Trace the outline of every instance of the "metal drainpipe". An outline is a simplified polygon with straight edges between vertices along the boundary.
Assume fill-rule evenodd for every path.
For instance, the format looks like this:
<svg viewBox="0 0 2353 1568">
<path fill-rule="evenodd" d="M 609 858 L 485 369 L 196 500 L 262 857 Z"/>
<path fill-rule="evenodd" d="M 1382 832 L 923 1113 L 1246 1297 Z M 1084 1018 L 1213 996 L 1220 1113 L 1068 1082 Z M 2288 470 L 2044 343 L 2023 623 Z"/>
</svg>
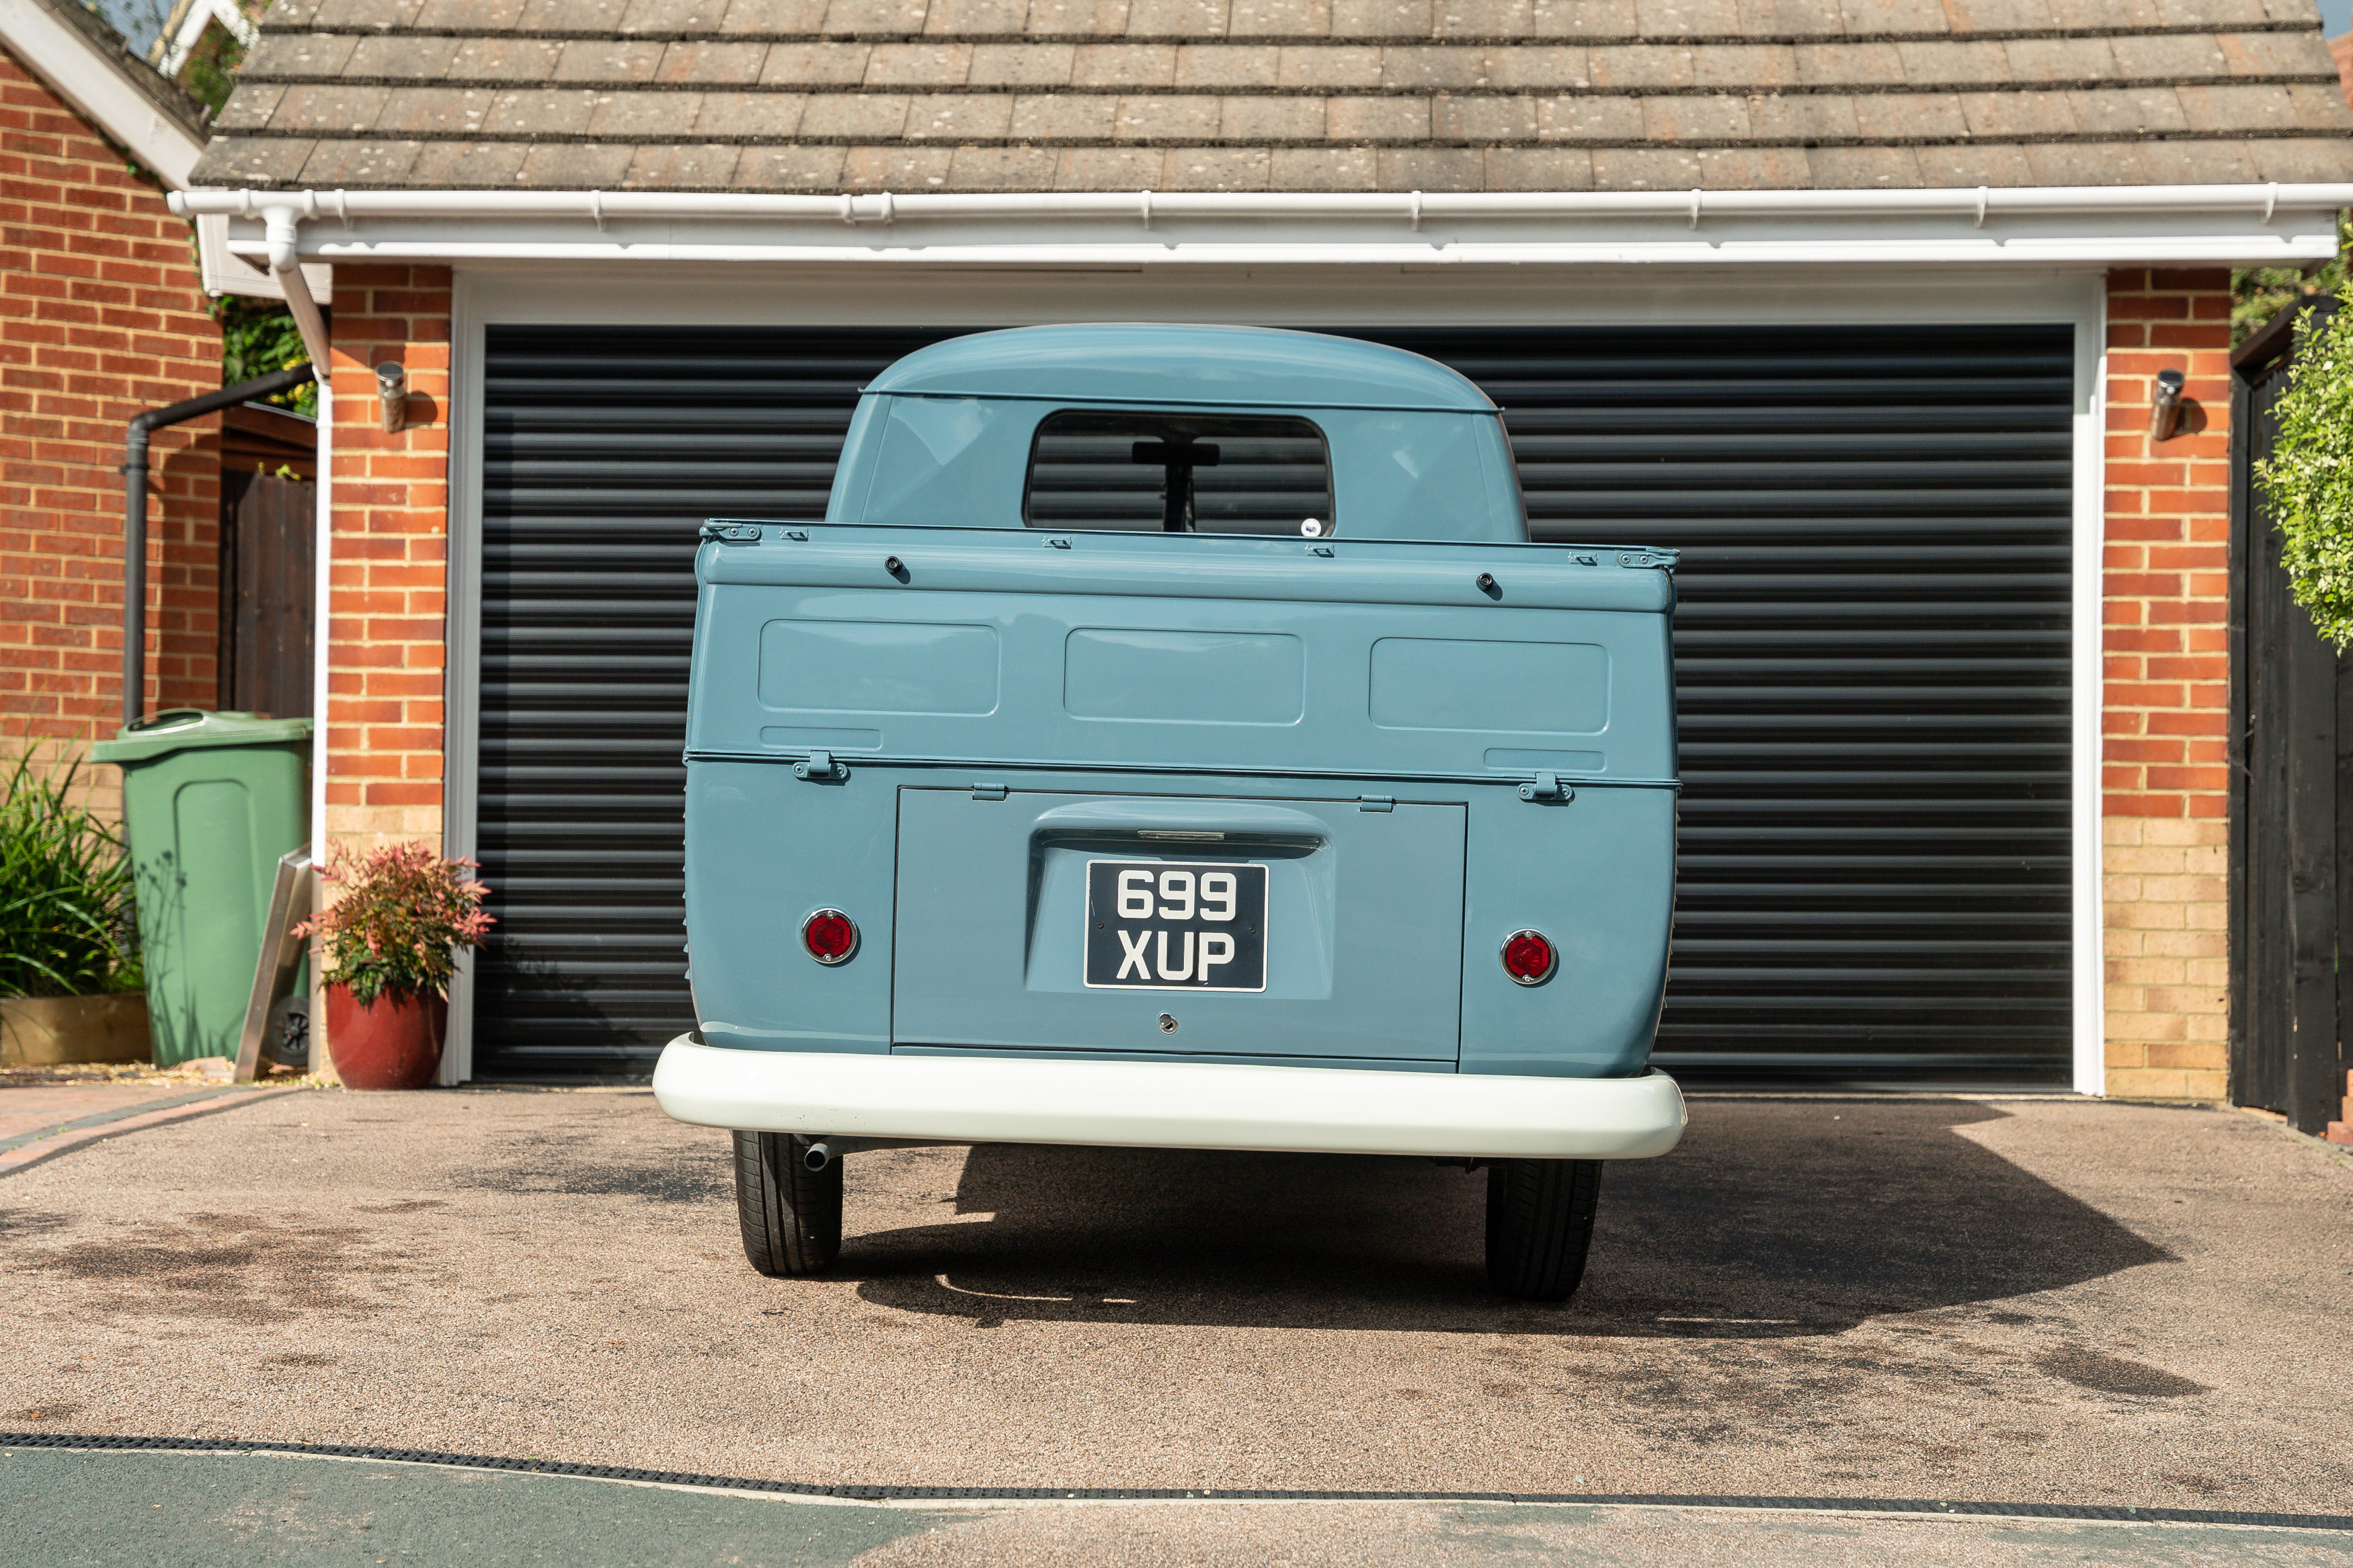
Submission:
<svg viewBox="0 0 2353 1568">
<path fill-rule="evenodd" d="M 127 729 L 143 715 L 145 560 L 149 441 L 152 431 L 257 398 L 271 395 L 313 380 L 314 367 L 307 363 L 230 386 L 196 398 L 142 413 L 128 423 L 123 468 L 126 479 L 122 721 Z"/>
</svg>

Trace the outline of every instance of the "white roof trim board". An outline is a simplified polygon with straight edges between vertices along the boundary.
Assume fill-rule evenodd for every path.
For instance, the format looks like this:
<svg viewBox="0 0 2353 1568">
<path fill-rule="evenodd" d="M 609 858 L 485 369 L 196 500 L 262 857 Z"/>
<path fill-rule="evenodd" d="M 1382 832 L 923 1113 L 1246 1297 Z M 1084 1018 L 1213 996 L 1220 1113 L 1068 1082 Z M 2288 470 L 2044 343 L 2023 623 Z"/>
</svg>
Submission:
<svg viewBox="0 0 2353 1568">
<path fill-rule="evenodd" d="M 89 36 L 36 0 L 0 0 L 0 41 L 90 124 L 121 145 L 174 190 L 185 189 L 206 142 L 165 111 L 125 75 L 122 68 L 94 46 Z"/>
<path fill-rule="evenodd" d="M 2353 183 L 2147 186 L 1646 192 L 1312 194 L 1161 192 L 826 195 L 589 191 L 193 191 L 173 197 L 174 210 L 225 218 L 238 255 L 262 255 L 266 215 L 301 224 L 300 254 L 326 259 L 857 262 L 956 264 L 1317 263 L 1809 263 L 1823 261 L 2063 265 L 2295 265 L 2336 254 L 2336 212 L 2353 204 Z"/>
</svg>

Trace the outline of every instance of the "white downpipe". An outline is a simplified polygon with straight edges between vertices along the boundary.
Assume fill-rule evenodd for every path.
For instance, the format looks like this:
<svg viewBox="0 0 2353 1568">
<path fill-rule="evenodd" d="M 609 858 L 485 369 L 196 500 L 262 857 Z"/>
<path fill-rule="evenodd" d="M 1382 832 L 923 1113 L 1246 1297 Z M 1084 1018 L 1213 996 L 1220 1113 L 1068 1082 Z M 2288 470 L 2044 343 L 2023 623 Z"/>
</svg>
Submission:
<svg viewBox="0 0 2353 1568">
<path fill-rule="evenodd" d="M 311 851 L 313 867 L 323 868 L 326 862 L 326 814 L 330 652 L 329 648 L 332 486 L 332 396 L 327 362 L 317 359 L 316 479 L 314 491 L 313 686 L 311 798 Z"/>
<path fill-rule="evenodd" d="M 299 259 L 300 219 L 292 207 L 281 205 L 267 208 L 264 213 L 269 267 L 279 282 L 311 363 L 323 374 L 331 363 L 329 338 L 321 310 L 311 294 Z"/>
<path fill-rule="evenodd" d="M 2174 214 L 2248 215 L 2266 223 L 2280 213 L 2329 211 L 2353 206 L 2353 183 L 2152 186 L 1723 191 L 1324 194 L 1130 192 L 806 195 L 607 191 L 186 191 L 168 196 L 178 215 L 287 216 L 294 223 L 325 217 L 575 218 L 603 225 L 617 218 L 718 221 L 766 218 L 852 225 L 952 220 L 1133 217 L 1141 229 L 1169 219 L 1364 219 L 1413 226 L 1439 218 L 1672 217 L 1695 227 L 1705 220 L 1728 217 L 1952 216 L 1979 226 L 1989 218 L 2021 215 Z"/>
</svg>

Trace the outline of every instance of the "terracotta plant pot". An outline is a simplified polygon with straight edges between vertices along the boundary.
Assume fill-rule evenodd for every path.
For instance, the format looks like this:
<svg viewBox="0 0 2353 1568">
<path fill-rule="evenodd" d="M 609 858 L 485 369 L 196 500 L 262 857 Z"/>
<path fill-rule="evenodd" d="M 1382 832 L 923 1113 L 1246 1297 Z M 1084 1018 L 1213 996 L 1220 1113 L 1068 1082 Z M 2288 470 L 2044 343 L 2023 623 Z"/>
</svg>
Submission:
<svg viewBox="0 0 2353 1568">
<path fill-rule="evenodd" d="M 373 1006 L 363 1006 L 345 985 L 331 984 L 326 989 L 327 1045 L 337 1073 L 346 1087 L 356 1089 L 414 1089 L 428 1085 L 436 1073 L 445 1035 L 448 1006 L 446 997 L 427 994 L 397 1002 L 381 996 Z"/>
</svg>

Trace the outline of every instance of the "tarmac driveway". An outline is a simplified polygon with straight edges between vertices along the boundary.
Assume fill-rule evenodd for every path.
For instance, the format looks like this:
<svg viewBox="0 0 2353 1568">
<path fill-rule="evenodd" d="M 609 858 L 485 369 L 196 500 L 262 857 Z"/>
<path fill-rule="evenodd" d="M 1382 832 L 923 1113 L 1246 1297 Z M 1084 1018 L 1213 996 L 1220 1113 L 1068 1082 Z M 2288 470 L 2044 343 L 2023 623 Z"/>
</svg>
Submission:
<svg viewBox="0 0 2353 1568">
<path fill-rule="evenodd" d="M 396 1096 L 302 1091 L 84 1147 L 0 1180 L 0 1429 L 374 1445 L 822 1483 L 1916 1498 L 2346 1514 L 2353 1490 L 2353 1159 L 2242 1113 L 2073 1101 L 1697 1100 L 1685 1146 L 1668 1159 L 1610 1167 L 1587 1285 L 1560 1310 L 1493 1299 L 1479 1269 L 1482 1176 L 1406 1160 L 982 1147 L 852 1156 L 843 1272 L 828 1281 L 763 1280 L 740 1256 L 723 1135 L 670 1123 L 644 1092 L 452 1090 Z"/>
</svg>

